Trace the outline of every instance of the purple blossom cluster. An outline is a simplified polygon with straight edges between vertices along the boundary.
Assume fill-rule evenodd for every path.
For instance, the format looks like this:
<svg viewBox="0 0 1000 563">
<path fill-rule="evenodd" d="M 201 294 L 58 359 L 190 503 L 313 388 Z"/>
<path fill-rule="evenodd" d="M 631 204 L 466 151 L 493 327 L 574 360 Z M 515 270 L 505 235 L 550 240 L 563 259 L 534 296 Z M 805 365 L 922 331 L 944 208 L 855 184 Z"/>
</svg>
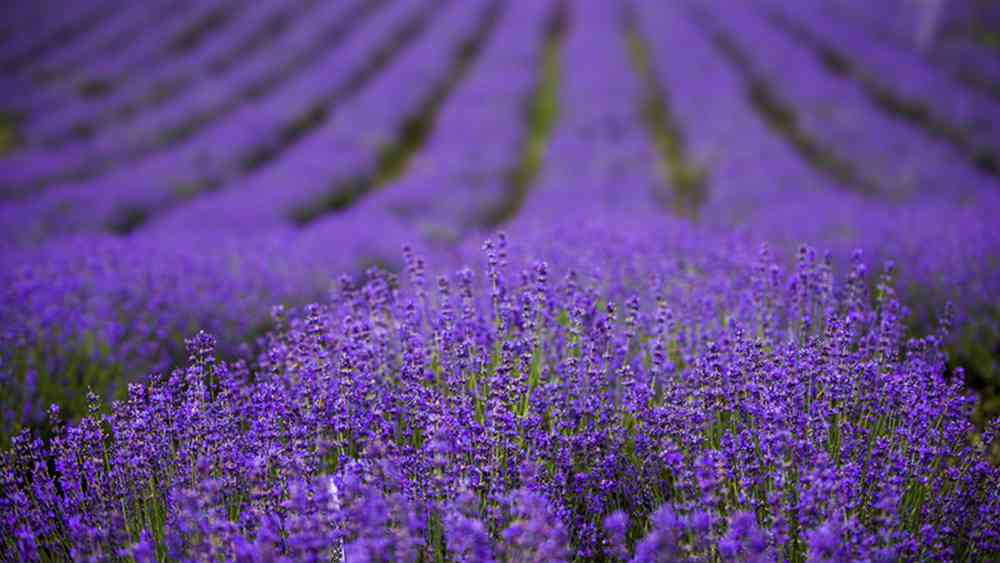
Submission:
<svg viewBox="0 0 1000 563">
<path fill-rule="evenodd" d="M 252 7 L 235 0 L 64 3 L 42 2 L 16 2 L 0 31 L 0 210 L 0 560 L 271 561 L 811 561 L 994 560 L 1000 553 L 1000 345 L 1000 232 L 994 95 L 932 49 L 907 47 L 884 8 L 855 0 L 780 2 L 545 0 L 264 0 Z M 971 29 L 971 0 L 956 0 L 956 10 L 942 12 L 940 46 Z"/>
<path fill-rule="evenodd" d="M 110 237 L 69 239 L 27 256 L 11 256 L 11 264 L 0 276 L 0 355 L 3 387 L 1 437 L 22 426 L 42 423 L 49 404 L 56 401 L 69 413 L 85 412 L 80 389 L 91 388 L 108 396 L 124 392 L 127 374 L 139 376 L 174 365 L 184 356 L 183 337 L 200 328 L 211 331 L 220 341 L 224 351 L 234 355 L 267 329 L 267 315 L 274 303 L 303 304 L 323 296 L 330 282 L 320 269 L 291 257 L 282 258 L 291 237 L 278 235 L 213 241 L 211 252 L 205 252 L 205 239 L 173 235 L 169 239 L 157 238 L 125 242 Z"/>
<path fill-rule="evenodd" d="M 277 308 L 265 348 L 252 363 L 216 360 L 214 339 L 203 333 L 188 341 L 188 364 L 155 382 L 130 385 L 127 398 L 103 409 L 91 395 L 91 414 L 72 426 L 50 411 L 55 436 L 45 444 L 22 432 L 2 458 L 4 550 L 12 557 L 79 559 L 108 554 L 178 559 L 282 557 L 296 559 L 416 560 L 431 557 L 484 561 L 608 559 L 654 561 L 688 558 L 888 560 L 934 557 L 977 560 L 998 553 L 999 470 L 987 462 L 982 442 L 970 442 L 972 398 L 956 378 L 945 378 L 941 341 L 947 329 L 914 340 L 904 337 L 906 308 L 896 298 L 887 268 L 871 295 L 861 260 L 843 277 L 804 247 L 793 270 L 784 270 L 765 251 L 700 254 L 689 228 L 653 231 L 657 244 L 622 246 L 611 229 L 600 273 L 592 270 L 592 254 L 557 248 L 508 246 L 506 237 L 485 241 L 485 266 L 428 279 L 421 259 L 409 252 L 403 278 L 372 272 L 362 280 L 341 279 L 328 301 L 291 315 Z M 572 233 L 550 233 L 570 243 Z M 1000 430 L 994 422 L 983 439 Z"/>
</svg>

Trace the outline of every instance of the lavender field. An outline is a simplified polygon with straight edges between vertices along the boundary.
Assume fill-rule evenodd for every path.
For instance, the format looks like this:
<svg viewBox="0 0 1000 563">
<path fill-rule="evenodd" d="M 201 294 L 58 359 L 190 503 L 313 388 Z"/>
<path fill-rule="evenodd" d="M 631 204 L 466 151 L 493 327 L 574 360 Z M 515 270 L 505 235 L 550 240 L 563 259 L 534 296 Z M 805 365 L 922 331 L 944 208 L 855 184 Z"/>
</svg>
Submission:
<svg viewBox="0 0 1000 563">
<path fill-rule="evenodd" d="M 983 0 L 10 0 L 0 13 L 0 561 L 477 561 L 1000 561 L 1000 4 Z"/>
</svg>

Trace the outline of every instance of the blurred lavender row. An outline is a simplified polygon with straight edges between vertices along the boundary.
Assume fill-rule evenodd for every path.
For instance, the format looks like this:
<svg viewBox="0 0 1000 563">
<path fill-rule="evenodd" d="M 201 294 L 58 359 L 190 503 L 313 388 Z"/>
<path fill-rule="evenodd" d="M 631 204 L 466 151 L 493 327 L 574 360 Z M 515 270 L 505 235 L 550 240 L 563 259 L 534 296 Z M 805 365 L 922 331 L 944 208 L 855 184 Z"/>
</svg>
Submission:
<svg viewBox="0 0 1000 563">
<path fill-rule="evenodd" d="M 753 78 L 763 84 L 774 98 L 794 113 L 795 125 L 817 141 L 836 161 L 836 173 L 859 190 L 897 199 L 932 194 L 957 198 L 974 196 L 979 190 L 994 194 L 1000 182 L 974 168 L 952 147 L 905 122 L 881 111 L 871 103 L 857 82 L 833 75 L 821 65 L 819 58 L 749 9 L 742 7 L 722 7 L 714 2 L 700 2 L 705 11 L 702 18 L 728 47 Z"/>
<path fill-rule="evenodd" d="M 862 27 L 871 35 L 899 48 L 917 52 L 960 81 L 985 90 L 995 97 L 1000 96 L 1000 62 L 996 55 L 995 34 L 1000 27 L 1000 10 L 995 3 L 988 0 L 931 0 L 920 5 L 912 0 L 881 2 L 865 2 L 858 0 L 823 0 L 816 3 L 822 6 L 827 17 L 839 19 L 847 24 Z M 988 41 L 990 31 L 994 34 L 994 42 L 991 47 Z"/>
<path fill-rule="evenodd" d="M 171 41 L 180 36 L 202 19 L 209 18 L 215 12 L 234 8 L 237 3 L 223 0 L 212 0 L 191 5 L 190 18 L 171 18 L 134 39 L 128 49 L 121 49 L 90 61 L 87 66 L 88 81 L 113 82 L 119 77 L 130 77 L 137 73 L 141 75 L 145 70 L 154 70 L 171 55 Z M 30 114 L 43 111 L 70 100 L 79 93 L 81 82 L 71 82 L 67 84 L 59 83 L 40 90 L 35 88 L 10 92 L 4 102 L 10 105 L 13 110 Z"/>
<path fill-rule="evenodd" d="M 298 138 L 291 133 L 302 119 L 322 121 L 331 104 L 344 101 L 341 96 L 357 93 L 352 84 L 360 75 L 363 89 L 369 69 L 378 59 L 383 48 L 395 52 L 393 39 L 417 18 L 419 26 L 430 16 L 418 13 L 427 7 L 429 0 L 405 0 L 394 4 L 353 33 L 346 42 L 317 62 L 309 73 L 285 84 L 272 95 L 239 106 L 238 111 L 214 123 L 206 130 L 165 152 L 156 153 L 128 166 L 115 169 L 111 174 L 82 184 L 68 184 L 47 189 L 38 197 L 9 206 L 2 213 L 10 212 L 12 219 L 4 221 L 9 241 L 25 244 L 57 235 L 102 230 L 120 220 L 119 215 L 137 211 L 151 213 L 168 208 L 174 202 L 191 198 L 210 187 L 214 189 L 243 171 L 246 160 L 261 151 L 280 150 Z M 52 212 L 76 201 L 70 213 Z"/>
<path fill-rule="evenodd" d="M 299 80 L 322 69 L 322 57 L 329 47 L 338 45 L 340 40 L 353 29 L 360 26 L 357 19 L 371 10 L 358 1 L 324 5 L 314 16 L 280 37 L 270 50 L 259 54 L 255 64 L 231 64 L 197 88 L 185 90 L 162 105 L 147 107 L 122 121 L 106 125 L 93 138 L 76 141 L 56 149 L 27 148 L 3 160 L 4 187 L 10 197 L 35 193 L 41 188 L 61 181 L 78 183 L 108 172 L 108 167 L 125 163 L 172 147 L 189 140 L 194 135 L 236 111 L 254 107 L 255 100 L 280 95 L 281 89 L 292 87 L 287 82 L 306 72 Z M 59 126 L 71 129 L 77 128 L 76 122 L 68 121 Z M 28 123 L 25 135 L 30 136 L 32 132 Z"/>
<path fill-rule="evenodd" d="M 981 160 L 981 167 L 992 167 L 994 174 L 998 173 L 996 161 L 1000 146 L 1000 102 L 977 90 L 954 82 L 948 76 L 913 54 L 886 45 L 850 26 L 824 17 L 817 7 L 808 3 L 794 4 L 770 2 L 775 12 L 783 15 L 786 28 L 803 37 L 826 57 L 830 66 L 847 60 L 845 71 L 858 73 L 878 94 L 885 97 L 896 96 L 902 111 L 911 111 L 918 115 L 926 111 L 926 117 L 921 117 L 928 127 L 940 129 L 973 157 Z"/>
<path fill-rule="evenodd" d="M 311 132 L 309 136 L 234 190 L 221 191 L 179 209 L 150 227 L 164 233 L 173 230 L 244 233 L 289 226 L 296 218 L 296 212 L 322 213 L 327 199 L 343 194 L 347 206 L 351 198 L 365 194 L 352 194 L 355 183 L 372 183 L 381 157 L 408 121 L 449 95 L 448 82 L 463 45 L 476 40 L 489 6 L 479 0 L 454 7 L 439 28 L 443 33 L 430 35 L 407 48 L 394 60 L 356 97 L 351 99 L 331 118 Z M 284 187 L 294 183 L 296 190 L 288 190 Z"/>
<path fill-rule="evenodd" d="M 100 2 L 73 2 L 63 6 L 61 2 L 44 0 L 36 3 L 20 3 L 5 10 L 3 52 L 0 63 L 5 73 L 20 72 L 52 50 L 67 44 L 76 45 L 75 40 L 87 37 L 89 31 L 101 28 L 101 24 L 107 20 L 122 3 L 115 0 L 108 0 Z"/>
<path fill-rule="evenodd" d="M 89 79 L 94 84 L 109 90 L 80 100 L 68 100 L 30 121 L 30 142 L 45 141 L 49 139 L 62 139 L 72 134 L 72 129 L 83 129 L 93 133 L 93 128 L 117 113 L 121 114 L 137 106 L 145 99 L 160 99 L 170 97 L 172 90 L 202 86 L 198 81 L 210 79 L 214 68 L 238 57 L 247 55 L 248 48 L 245 42 L 251 39 L 277 16 L 295 14 L 301 17 L 307 6 L 301 3 L 289 6 L 287 2 L 276 1 L 262 4 L 252 11 L 234 10 L 228 19 L 221 19 L 216 25 L 225 24 L 223 29 L 207 33 L 195 46 L 193 38 L 186 44 L 183 56 L 178 54 L 157 65 L 145 65 L 124 79 L 119 78 Z M 224 13 L 224 8 L 216 8 L 218 13 Z"/>
</svg>

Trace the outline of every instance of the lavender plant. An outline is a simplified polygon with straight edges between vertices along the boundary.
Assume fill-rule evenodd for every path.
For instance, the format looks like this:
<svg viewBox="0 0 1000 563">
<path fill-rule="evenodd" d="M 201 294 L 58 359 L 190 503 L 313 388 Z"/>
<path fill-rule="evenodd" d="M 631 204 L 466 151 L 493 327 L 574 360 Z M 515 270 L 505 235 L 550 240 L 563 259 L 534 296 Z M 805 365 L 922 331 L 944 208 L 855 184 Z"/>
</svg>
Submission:
<svg viewBox="0 0 1000 563">
<path fill-rule="evenodd" d="M 266 349 L 253 363 L 216 360 L 214 339 L 203 333 L 188 342 L 189 363 L 157 382 L 130 385 L 128 398 L 104 408 L 91 396 L 91 414 L 76 424 L 64 424 L 53 407 L 54 437 L 46 443 L 21 433 L 3 456 L 3 548 L 8 557 L 78 559 L 110 554 L 142 558 L 249 558 L 501 561 L 595 559 L 654 561 L 682 558 L 788 560 L 988 559 L 1000 551 L 998 469 L 988 463 L 984 446 L 1000 427 L 975 435 L 968 417 L 974 400 L 957 379 L 946 377 L 941 342 L 949 327 L 916 340 L 903 338 L 906 310 L 895 294 L 888 268 L 869 294 L 866 267 L 859 257 L 845 276 L 804 247 L 792 271 L 778 267 L 766 249 L 742 262 L 663 252 L 663 245 L 623 252 L 597 266 L 587 257 L 548 262 L 509 247 L 504 238 L 485 242 L 485 267 L 463 269 L 429 283 L 420 259 L 408 252 L 404 278 L 373 271 L 357 284 L 344 278 L 328 302 L 291 313 L 276 309 Z M 747 282 L 724 287 L 702 282 L 723 272 Z"/>
</svg>

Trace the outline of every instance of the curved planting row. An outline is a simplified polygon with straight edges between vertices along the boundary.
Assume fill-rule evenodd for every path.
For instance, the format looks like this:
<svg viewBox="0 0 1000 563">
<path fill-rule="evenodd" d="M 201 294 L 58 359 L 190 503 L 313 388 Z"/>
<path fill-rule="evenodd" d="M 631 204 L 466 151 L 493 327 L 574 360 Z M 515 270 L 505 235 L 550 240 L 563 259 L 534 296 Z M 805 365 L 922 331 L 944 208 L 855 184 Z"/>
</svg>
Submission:
<svg viewBox="0 0 1000 563">
<path fill-rule="evenodd" d="M 324 121 L 334 104 L 340 104 L 363 88 L 374 71 L 379 70 L 425 27 L 431 15 L 426 13 L 427 6 L 437 4 L 423 0 L 406 0 L 392 5 L 352 33 L 346 42 L 311 65 L 310 72 L 284 84 L 270 95 L 239 106 L 237 110 L 169 150 L 155 153 L 93 181 L 50 188 L 37 197 L 8 207 L 0 213 L 11 213 L 4 226 L 14 244 L 28 243 L 58 235 L 106 230 L 130 232 L 149 216 L 210 189 L 216 189 L 284 150 Z M 66 213 L 68 202 L 75 202 Z"/>
<path fill-rule="evenodd" d="M 955 82 L 948 76 L 918 57 L 877 41 L 855 28 L 825 17 L 817 7 L 806 2 L 793 4 L 771 3 L 783 26 L 820 52 L 828 66 L 846 74 L 857 76 L 864 84 L 876 101 L 957 146 L 981 169 L 995 175 L 1000 173 L 1000 102 L 983 93 Z"/>
<path fill-rule="evenodd" d="M 151 227 L 161 232 L 184 230 L 247 233 L 302 223 L 351 204 L 353 200 L 369 191 L 379 175 L 388 173 L 387 167 L 400 164 L 385 162 L 400 151 L 407 135 L 418 134 L 407 129 L 433 126 L 433 115 L 446 100 L 478 47 L 486 38 L 496 7 L 484 2 L 466 2 L 467 6 L 450 10 L 440 28 L 442 33 L 431 33 L 408 48 L 384 68 L 359 95 L 347 101 L 336 114 L 325 120 L 305 138 L 278 159 L 268 162 L 249 180 L 236 189 L 219 192 L 179 209 Z M 282 188 L 292 183 L 296 185 L 295 191 Z"/>
<path fill-rule="evenodd" d="M 191 4 L 191 11 L 183 17 L 171 18 L 154 27 L 143 34 L 134 38 L 127 49 L 121 49 L 90 60 L 85 66 L 86 75 L 65 81 L 11 92 L 2 100 L 8 109 L 26 114 L 29 119 L 37 113 L 44 112 L 55 106 L 76 100 L 81 93 L 86 94 L 89 86 L 91 93 L 108 87 L 118 80 L 125 80 L 148 71 L 153 71 L 173 57 L 184 56 L 183 50 L 175 46 L 197 31 L 205 20 L 211 21 L 227 11 L 235 9 L 237 5 L 235 0 L 211 0 L 206 2 Z"/>
<path fill-rule="evenodd" d="M 898 260 L 907 290 L 928 295 L 935 288 L 943 290 L 930 302 L 936 316 L 947 298 L 961 304 L 962 311 L 991 305 L 999 281 L 997 267 L 989 257 L 1000 252 L 1000 243 L 991 225 L 997 209 L 993 194 L 950 202 L 951 186 L 941 194 L 886 202 L 860 193 L 823 172 L 822 152 L 837 147 L 800 131 L 793 134 L 761 109 L 753 81 L 744 80 L 739 67 L 730 64 L 719 49 L 677 8 L 637 2 L 637 20 L 642 35 L 650 44 L 653 71 L 668 96 L 678 135 L 683 137 L 690 166 L 705 171 L 705 200 L 699 211 L 700 220 L 722 227 L 739 227 L 758 239 L 795 245 L 805 240 L 831 250 L 844 262 L 856 248 L 870 249 L 872 256 Z M 943 224 L 933 219 L 937 214 L 955 218 Z"/>
<path fill-rule="evenodd" d="M 0 56 L 0 68 L 6 75 L 21 72 L 53 50 L 85 38 L 94 28 L 98 29 L 122 4 L 114 0 L 91 2 L 60 2 L 45 0 L 39 2 L 19 3 L 8 7 L 5 11 L 4 23 L 7 27 L 2 44 L 3 52 Z"/>
<path fill-rule="evenodd" d="M 448 244 L 497 222 L 517 196 L 516 175 L 523 169 L 531 136 L 535 134 L 539 98 L 551 94 L 552 80 L 540 68 L 560 43 L 559 26 L 564 12 L 554 0 L 508 7 L 462 78 L 439 104 L 410 122 L 416 146 L 408 156 L 393 148 L 383 154 L 378 172 L 363 184 L 367 189 L 354 197 L 366 196 L 354 206 L 350 194 L 342 199 L 335 196 L 307 226 L 302 234 L 303 244 L 318 248 L 326 241 L 335 240 L 363 245 L 374 243 L 380 249 L 367 248 L 363 254 L 374 254 L 386 261 L 398 261 L 401 243 L 426 240 L 434 244 Z"/>
<path fill-rule="evenodd" d="M 167 17 L 178 17 L 188 13 L 192 6 L 189 2 L 168 1 L 157 2 L 130 3 L 116 7 L 102 24 L 76 41 L 61 44 L 58 48 L 16 75 L 21 81 L 18 87 L 25 88 L 74 80 L 98 59 L 111 55 L 135 41 L 145 32 L 145 27 Z M 80 96 L 98 93 L 91 90 L 81 89 Z"/>
<path fill-rule="evenodd" d="M 772 106 L 775 113 L 791 112 L 787 119 L 822 144 L 833 160 L 828 166 L 846 183 L 855 185 L 859 190 L 898 199 L 935 194 L 945 194 L 954 198 L 979 197 L 982 192 L 995 196 L 998 182 L 975 168 L 946 143 L 932 139 L 905 121 L 884 113 L 874 106 L 858 84 L 832 74 L 821 65 L 818 56 L 781 33 L 777 28 L 747 8 L 724 9 L 709 2 L 701 4 L 705 11 L 705 22 L 758 86 L 761 103 Z"/>
<path fill-rule="evenodd" d="M 148 65 L 124 79 L 120 78 L 111 80 L 91 77 L 87 80 L 104 89 L 101 93 L 87 96 L 77 102 L 63 103 L 25 124 L 26 141 L 51 145 L 50 140 L 59 143 L 80 136 L 94 136 L 99 127 L 118 116 L 135 115 L 142 112 L 143 107 L 160 105 L 186 89 L 206 87 L 201 81 L 212 78 L 218 65 L 244 64 L 253 62 L 253 50 L 265 47 L 268 36 L 259 37 L 277 18 L 308 17 L 310 4 L 306 2 L 289 3 L 275 1 L 260 4 L 253 10 L 235 10 L 224 19 L 220 16 L 211 22 L 215 24 L 211 29 L 200 29 L 200 34 L 196 39 L 192 33 L 176 41 L 175 51 L 183 50 L 184 56 L 178 53 L 158 65 Z"/>
<path fill-rule="evenodd" d="M 939 6 L 936 18 L 931 17 L 924 23 L 917 21 L 922 12 L 915 6 L 900 6 L 900 2 L 863 2 L 859 0 L 823 0 L 818 3 L 823 7 L 827 16 L 864 29 L 872 36 L 895 47 L 916 52 L 958 80 L 988 93 L 995 97 L 1000 97 L 1000 59 L 997 58 L 995 36 L 991 36 L 1000 24 L 1000 12 L 994 3 L 977 0 L 960 0 Z M 934 10 L 934 5 L 924 5 L 924 11 Z"/>
<path fill-rule="evenodd" d="M 294 29 L 251 65 L 232 66 L 199 87 L 162 105 L 151 107 L 119 124 L 100 131 L 100 135 L 59 148 L 24 149 L 3 160 L 4 185 L 8 198 L 31 196 L 50 186 L 58 188 L 60 184 L 85 184 L 102 178 L 124 164 L 136 166 L 163 153 L 171 154 L 206 129 L 234 120 L 240 111 L 261 110 L 262 100 L 272 99 L 299 82 L 308 81 L 313 73 L 322 73 L 324 60 L 338 55 L 341 42 L 354 28 L 365 26 L 356 20 L 370 11 L 372 5 L 358 1 L 328 5 L 305 24 Z M 75 128 L 77 124 L 67 123 L 68 127 Z"/>
</svg>

